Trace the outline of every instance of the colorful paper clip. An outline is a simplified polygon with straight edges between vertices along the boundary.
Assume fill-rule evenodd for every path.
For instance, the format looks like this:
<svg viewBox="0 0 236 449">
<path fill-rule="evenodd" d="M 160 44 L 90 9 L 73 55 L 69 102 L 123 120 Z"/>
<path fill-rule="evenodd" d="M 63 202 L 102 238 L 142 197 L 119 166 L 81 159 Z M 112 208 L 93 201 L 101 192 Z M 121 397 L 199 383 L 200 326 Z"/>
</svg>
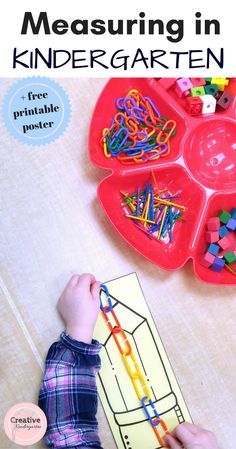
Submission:
<svg viewBox="0 0 236 449">
<path fill-rule="evenodd" d="M 176 134 L 176 122 L 162 117 L 158 109 L 152 100 L 148 96 L 144 96 L 136 90 L 132 88 L 125 97 L 121 97 L 116 100 L 117 113 L 113 116 L 110 128 L 104 128 L 102 132 L 101 144 L 102 144 L 105 157 L 115 157 L 123 164 L 137 163 L 135 164 L 145 163 L 152 160 L 157 160 L 161 157 L 167 157 L 170 153 L 170 139 Z"/>
<path fill-rule="evenodd" d="M 118 318 L 112 306 L 108 288 L 103 284 L 101 284 L 100 299 L 100 306 L 104 319 L 110 330 L 119 351 L 121 355 L 128 374 L 130 378 L 137 396 L 141 403 L 144 411 L 152 427 L 152 428 L 161 447 L 168 447 L 164 441 L 157 428 L 158 424 L 165 434 L 169 434 L 166 424 L 160 417 L 151 398 L 151 392 L 144 375 L 135 356 L 131 345 L 125 332 L 122 328 Z M 101 298 L 101 291 L 105 292 L 108 300 L 109 306 L 103 306 Z M 122 348 L 117 335 L 121 335 L 123 342 L 125 342 L 125 348 Z M 152 418 L 148 410 L 148 405 L 150 405 L 153 411 L 155 416 Z M 138 204 L 141 197 L 140 188 L 138 191 Z M 114 321 L 114 326 L 110 320 L 111 315 Z M 108 318 L 107 314 L 108 312 L 111 312 Z M 149 198 L 152 196 L 149 191 Z"/>
<path fill-rule="evenodd" d="M 152 418 L 151 417 L 149 412 L 147 408 L 147 405 L 151 405 L 150 406 L 152 407 L 155 417 L 159 419 L 160 417 L 156 409 L 152 400 L 150 398 L 148 402 L 148 404 L 145 403 L 148 399 L 147 395 L 142 398 L 142 405 L 147 416 L 152 426 L 158 426 L 160 422 L 159 420 L 155 420 Z"/>
<path fill-rule="evenodd" d="M 101 284 L 100 287 L 100 297 L 99 295 L 100 301 L 100 309 L 103 310 L 104 310 L 105 306 L 104 307 L 102 301 L 101 296 L 101 291 L 103 291 L 105 293 L 109 306 L 110 307 L 106 306 L 106 313 L 111 312 L 113 308 L 109 291 L 106 285 L 105 284 Z"/>
</svg>

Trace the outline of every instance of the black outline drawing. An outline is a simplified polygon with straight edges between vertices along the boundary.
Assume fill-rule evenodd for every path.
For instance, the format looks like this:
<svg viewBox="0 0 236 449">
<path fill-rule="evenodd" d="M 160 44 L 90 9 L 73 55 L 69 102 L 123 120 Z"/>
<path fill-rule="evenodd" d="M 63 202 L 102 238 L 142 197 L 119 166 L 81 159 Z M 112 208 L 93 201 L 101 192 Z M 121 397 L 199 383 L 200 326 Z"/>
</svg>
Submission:
<svg viewBox="0 0 236 449">
<path fill-rule="evenodd" d="M 171 395 L 173 395 L 175 399 L 175 405 L 169 409 L 164 412 L 160 413 L 160 417 L 161 416 L 173 410 L 179 423 L 181 423 L 185 421 L 183 414 L 180 407 L 175 393 L 172 388 L 170 380 L 167 373 L 166 368 L 162 359 L 156 342 L 151 328 L 147 319 L 124 303 L 116 298 L 110 294 L 113 301 L 113 308 L 115 309 L 119 304 L 121 305 L 137 316 L 143 320 L 130 332 L 123 328 L 127 335 L 131 335 L 137 351 L 142 368 L 143 371 L 146 377 L 147 373 L 138 349 L 134 334 L 139 327 L 145 323 L 151 335 L 153 341 L 167 380 L 169 385 L 170 391 L 167 395 L 157 398 L 155 392 L 151 386 L 149 386 L 152 392 L 154 400 L 153 401 L 158 411 L 158 402 Z M 119 424 L 116 418 L 116 415 L 122 414 L 137 410 L 142 409 L 142 406 L 132 409 L 128 408 L 123 395 L 120 387 L 119 380 L 116 375 L 114 376 L 122 398 L 124 405 L 125 410 L 121 412 L 117 412 L 113 409 L 106 391 L 102 378 L 101 374 L 99 372 L 99 380 L 101 385 L 108 404 L 113 415 L 114 420 L 119 428 L 119 431 L 121 439 L 122 440 L 124 449 L 132 449 L 128 441 L 127 435 L 122 435 L 121 429 L 123 426 Z M 109 336 L 103 344 L 106 354 L 111 365 L 113 368 L 112 362 L 107 349 L 106 346 L 108 342 L 112 338 L 112 334 L 109 330 Z M 149 422 L 147 418 L 144 413 L 143 420 L 136 422 L 135 425 L 142 422 L 146 421 Z M 134 425 L 133 422 L 129 424 L 125 424 L 125 427 Z M 163 446 L 158 446 L 152 449 L 159 449 Z M 139 284 L 140 289 L 141 287 L 137 276 L 136 274 L 136 278 Z"/>
</svg>

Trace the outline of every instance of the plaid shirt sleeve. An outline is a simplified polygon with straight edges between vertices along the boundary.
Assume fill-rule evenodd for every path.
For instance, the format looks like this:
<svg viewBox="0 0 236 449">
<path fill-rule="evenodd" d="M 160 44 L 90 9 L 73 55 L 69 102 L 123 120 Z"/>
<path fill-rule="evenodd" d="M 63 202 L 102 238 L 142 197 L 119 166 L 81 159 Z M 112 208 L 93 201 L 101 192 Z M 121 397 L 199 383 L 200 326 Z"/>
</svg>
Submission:
<svg viewBox="0 0 236 449">
<path fill-rule="evenodd" d="M 39 395 L 39 405 L 46 415 L 48 424 L 44 440 L 49 447 L 54 449 L 59 448 L 89 449 L 90 448 L 102 449 L 98 434 L 98 427 L 96 418 L 97 406 L 97 401 L 96 374 L 100 367 L 100 361 L 99 352 L 102 346 L 94 339 L 91 344 L 83 343 L 75 340 L 64 332 L 60 336 L 60 341 L 52 344 L 47 354 L 45 371 Z"/>
</svg>

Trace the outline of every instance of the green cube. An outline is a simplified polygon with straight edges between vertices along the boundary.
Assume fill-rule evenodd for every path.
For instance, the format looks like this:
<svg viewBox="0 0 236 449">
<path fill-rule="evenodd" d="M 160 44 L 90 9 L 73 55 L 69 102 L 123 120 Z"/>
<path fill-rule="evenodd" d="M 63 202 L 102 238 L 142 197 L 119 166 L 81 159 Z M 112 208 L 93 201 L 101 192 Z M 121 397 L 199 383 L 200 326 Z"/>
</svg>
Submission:
<svg viewBox="0 0 236 449">
<path fill-rule="evenodd" d="M 229 252 L 227 253 L 223 256 L 227 264 L 231 264 L 235 262 L 236 260 L 236 254 L 235 256 L 234 252 Z"/>
<path fill-rule="evenodd" d="M 218 88 L 216 84 L 209 84 L 211 85 L 207 85 L 204 87 L 205 91 L 206 94 L 215 96 L 218 91 Z"/>
<path fill-rule="evenodd" d="M 211 82 L 212 78 L 205 78 L 206 84 L 211 84 Z"/>
<path fill-rule="evenodd" d="M 227 224 L 230 218 L 231 218 L 231 214 L 228 212 L 224 210 L 222 210 L 218 215 L 219 218 L 222 223 Z"/>
<path fill-rule="evenodd" d="M 192 87 L 191 90 L 191 96 L 204 96 L 205 94 L 205 90 L 203 86 L 199 86 L 195 87 Z"/>
</svg>

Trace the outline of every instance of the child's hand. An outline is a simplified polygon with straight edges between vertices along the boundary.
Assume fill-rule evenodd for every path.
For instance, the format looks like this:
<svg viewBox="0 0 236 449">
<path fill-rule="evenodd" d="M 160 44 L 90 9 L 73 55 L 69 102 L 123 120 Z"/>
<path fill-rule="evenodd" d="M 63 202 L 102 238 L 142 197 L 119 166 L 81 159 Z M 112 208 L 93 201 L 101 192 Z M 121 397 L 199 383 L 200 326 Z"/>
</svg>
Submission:
<svg viewBox="0 0 236 449">
<path fill-rule="evenodd" d="M 81 275 L 73 275 L 64 290 L 58 302 L 58 310 L 65 322 L 66 328 L 66 332 L 74 339 L 87 343 L 91 343 L 94 329 L 99 311 L 100 304 L 99 297 L 100 282 L 96 281 L 95 277 L 90 274 L 83 274 Z"/>
<path fill-rule="evenodd" d="M 165 440 L 169 445 L 171 449 L 182 449 L 183 447 L 186 449 L 220 449 L 217 443 L 216 438 L 212 432 L 203 429 L 195 425 L 188 423 L 184 423 L 177 426 L 171 435 L 166 435 Z"/>
</svg>

